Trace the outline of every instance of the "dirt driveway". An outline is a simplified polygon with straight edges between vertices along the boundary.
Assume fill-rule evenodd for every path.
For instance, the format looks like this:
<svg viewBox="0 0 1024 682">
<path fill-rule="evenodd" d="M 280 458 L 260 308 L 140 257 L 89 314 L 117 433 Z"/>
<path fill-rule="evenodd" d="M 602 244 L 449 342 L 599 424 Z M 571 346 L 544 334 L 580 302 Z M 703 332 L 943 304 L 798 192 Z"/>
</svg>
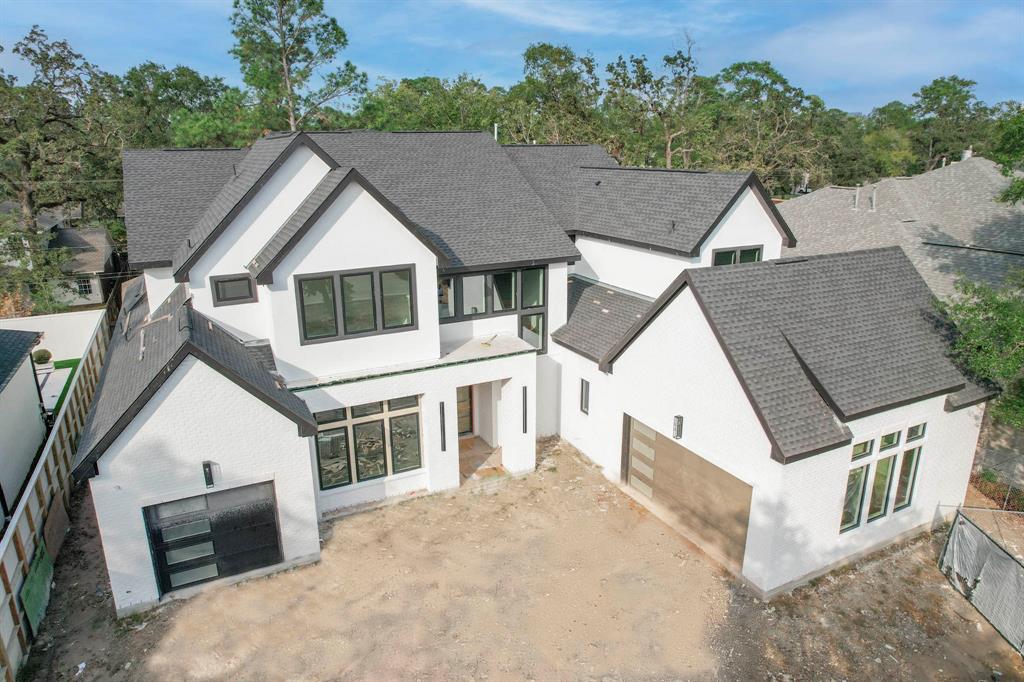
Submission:
<svg viewBox="0 0 1024 682">
<path fill-rule="evenodd" d="M 933 566 L 938 538 L 923 538 L 873 557 L 860 565 L 764 605 L 694 548 L 603 479 L 569 447 L 554 440 L 544 445 L 537 473 L 487 490 L 424 497 L 333 522 L 319 564 L 222 589 L 116 623 L 89 499 L 80 493 L 73 515 L 75 526 L 58 562 L 54 597 L 25 679 L 74 680 L 595 679 L 761 679 L 784 680 L 838 679 L 983 680 L 996 668 L 1008 679 L 1024 679 L 1021 660 L 947 583 Z"/>
</svg>

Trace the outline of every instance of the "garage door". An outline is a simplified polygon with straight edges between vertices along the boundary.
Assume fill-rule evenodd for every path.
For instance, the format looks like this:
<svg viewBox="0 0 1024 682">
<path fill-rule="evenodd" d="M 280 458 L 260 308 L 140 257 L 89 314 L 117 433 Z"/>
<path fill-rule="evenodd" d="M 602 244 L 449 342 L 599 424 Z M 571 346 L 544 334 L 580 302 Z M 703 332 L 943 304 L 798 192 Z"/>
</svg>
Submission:
<svg viewBox="0 0 1024 682">
<path fill-rule="evenodd" d="M 667 511 L 698 538 L 724 558 L 740 567 L 742 563 L 747 533 L 752 487 L 635 419 L 627 417 L 624 424 L 626 482 L 631 488 Z"/>
<path fill-rule="evenodd" d="M 160 593 L 282 562 L 273 483 L 268 482 L 200 496 L 186 498 L 148 507 L 144 510 Z"/>
</svg>

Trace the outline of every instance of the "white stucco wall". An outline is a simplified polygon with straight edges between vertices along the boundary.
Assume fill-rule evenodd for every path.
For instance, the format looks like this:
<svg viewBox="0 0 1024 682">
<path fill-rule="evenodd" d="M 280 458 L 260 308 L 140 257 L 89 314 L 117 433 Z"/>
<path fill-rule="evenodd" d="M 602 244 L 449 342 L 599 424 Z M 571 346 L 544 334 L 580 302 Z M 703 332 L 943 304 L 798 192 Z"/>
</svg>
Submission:
<svg viewBox="0 0 1024 682">
<path fill-rule="evenodd" d="M 713 252 L 717 249 L 763 245 L 762 260 L 780 258 L 783 239 L 758 197 L 748 187 L 701 247 L 699 257 L 687 258 L 643 248 L 624 245 L 593 237 L 577 236 L 576 245 L 583 258 L 572 267 L 575 273 L 654 298 L 661 294 L 682 270 L 693 267 L 703 267 L 712 265 Z"/>
<path fill-rule="evenodd" d="M 213 307 L 211 276 L 246 273 L 246 266 L 288 219 L 329 170 L 327 164 L 307 147 L 300 146 L 295 149 L 220 236 L 209 247 L 192 268 L 189 274 L 189 285 L 195 308 L 219 321 L 224 326 L 246 339 L 268 338 L 270 334 L 269 306 L 260 301 L 249 303 Z M 266 288 L 258 286 L 257 299 L 261 298 Z"/>
<path fill-rule="evenodd" d="M 114 600 L 119 615 L 151 605 L 159 598 L 142 509 L 150 505 L 265 481 L 274 481 L 285 566 L 317 559 L 319 555 L 315 485 L 310 462 L 312 439 L 299 437 L 294 423 L 200 361 L 189 356 L 177 368 L 138 415 L 99 459 L 99 475 L 89 480 Z M 211 460 L 217 465 L 215 487 L 209 490 L 204 484 L 202 461 Z"/>
<path fill-rule="evenodd" d="M 316 388 L 295 392 L 315 412 L 414 395 L 420 395 L 420 415 L 422 468 L 389 477 L 322 491 L 314 474 L 321 513 L 423 490 L 436 491 L 457 488 L 460 482 L 458 462 L 459 456 L 456 391 L 457 387 L 491 382 L 495 444 L 502 446 L 502 465 L 514 475 L 534 470 L 536 457 L 536 425 L 535 400 L 536 354 L 517 355 Z M 525 385 L 527 392 L 527 430 L 523 433 L 522 390 Z M 442 446 L 440 415 L 442 401 L 445 405 L 444 450 Z M 317 465 L 314 450 L 311 461 L 314 469 Z"/>
<path fill-rule="evenodd" d="M 13 508 L 17 500 L 17 494 L 29 473 L 34 458 L 46 435 L 45 425 L 40 408 L 40 403 L 33 366 L 30 358 L 26 357 L 6 386 L 0 394 L 0 485 L 8 505 Z"/>
<path fill-rule="evenodd" d="M 272 321 L 269 337 L 281 372 L 288 380 L 318 377 L 354 370 L 376 368 L 408 362 L 436 359 L 440 354 L 436 293 L 437 259 L 434 253 L 361 187 L 353 183 L 342 192 L 332 205 L 276 268 L 273 284 L 259 287 L 261 300 L 268 308 Z M 375 268 L 407 264 L 415 265 L 416 329 L 370 336 L 302 345 L 300 341 L 295 275 Z"/>
<path fill-rule="evenodd" d="M 838 529 L 852 450 L 851 445 L 784 466 L 770 458 L 771 446 L 739 382 L 689 290 L 684 290 L 622 355 L 609 375 L 599 372 L 595 363 L 555 345 L 562 370 L 561 435 L 603 468 L 606 477 L 617 482 L 620 476 L 623 412 L 671 438 L 674 415 L 684 416 L 683 437 L 677 442 L 753 487 L 750 517 L 742 575 L 766 593 L 810 577 L 850 557 L 879 547 L 951 510 L 963 500 L 983 411 L 980 406 L 952 413 L 943 411 L 944 397 L 935 398 L 849 423 L 857 442 L 922 422 L 928 422 L 927 436 L 922 442 L 922 458 L 912 506 L 840 535 Z M 579 411 L 579 378 L 590 380 L 590 414 Z"/>
</svg>

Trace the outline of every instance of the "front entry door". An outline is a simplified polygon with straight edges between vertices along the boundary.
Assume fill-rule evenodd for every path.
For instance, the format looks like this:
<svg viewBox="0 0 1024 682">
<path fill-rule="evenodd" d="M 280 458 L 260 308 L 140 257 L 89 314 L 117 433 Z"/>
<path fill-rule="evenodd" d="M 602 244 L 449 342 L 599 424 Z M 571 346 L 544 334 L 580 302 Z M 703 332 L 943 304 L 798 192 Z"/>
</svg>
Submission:
<svg viewBox="0 0 1024 682">
<path fill-rule="evenodd" d="M 472 391 L 472 386 L 457 387 L 457 403 L 458 431 L 460 436 L 472 434 L 473 430 Z"/>
</svg>

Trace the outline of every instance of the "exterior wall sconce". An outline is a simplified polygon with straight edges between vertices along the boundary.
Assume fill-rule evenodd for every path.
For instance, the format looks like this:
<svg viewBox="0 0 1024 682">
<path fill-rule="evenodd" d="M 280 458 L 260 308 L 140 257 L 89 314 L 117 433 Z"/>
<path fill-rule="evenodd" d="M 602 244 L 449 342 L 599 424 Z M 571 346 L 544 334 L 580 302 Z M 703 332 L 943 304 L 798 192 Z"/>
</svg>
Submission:
<svg viewBox="0 0 1024 682">
<path fill-rule="evenodd" d="M 679 415 L 675 415 L 673 422 L 673 438 L 678 440 L 682 438 L 684 420 L 683 416 Z"/>
</svg>

